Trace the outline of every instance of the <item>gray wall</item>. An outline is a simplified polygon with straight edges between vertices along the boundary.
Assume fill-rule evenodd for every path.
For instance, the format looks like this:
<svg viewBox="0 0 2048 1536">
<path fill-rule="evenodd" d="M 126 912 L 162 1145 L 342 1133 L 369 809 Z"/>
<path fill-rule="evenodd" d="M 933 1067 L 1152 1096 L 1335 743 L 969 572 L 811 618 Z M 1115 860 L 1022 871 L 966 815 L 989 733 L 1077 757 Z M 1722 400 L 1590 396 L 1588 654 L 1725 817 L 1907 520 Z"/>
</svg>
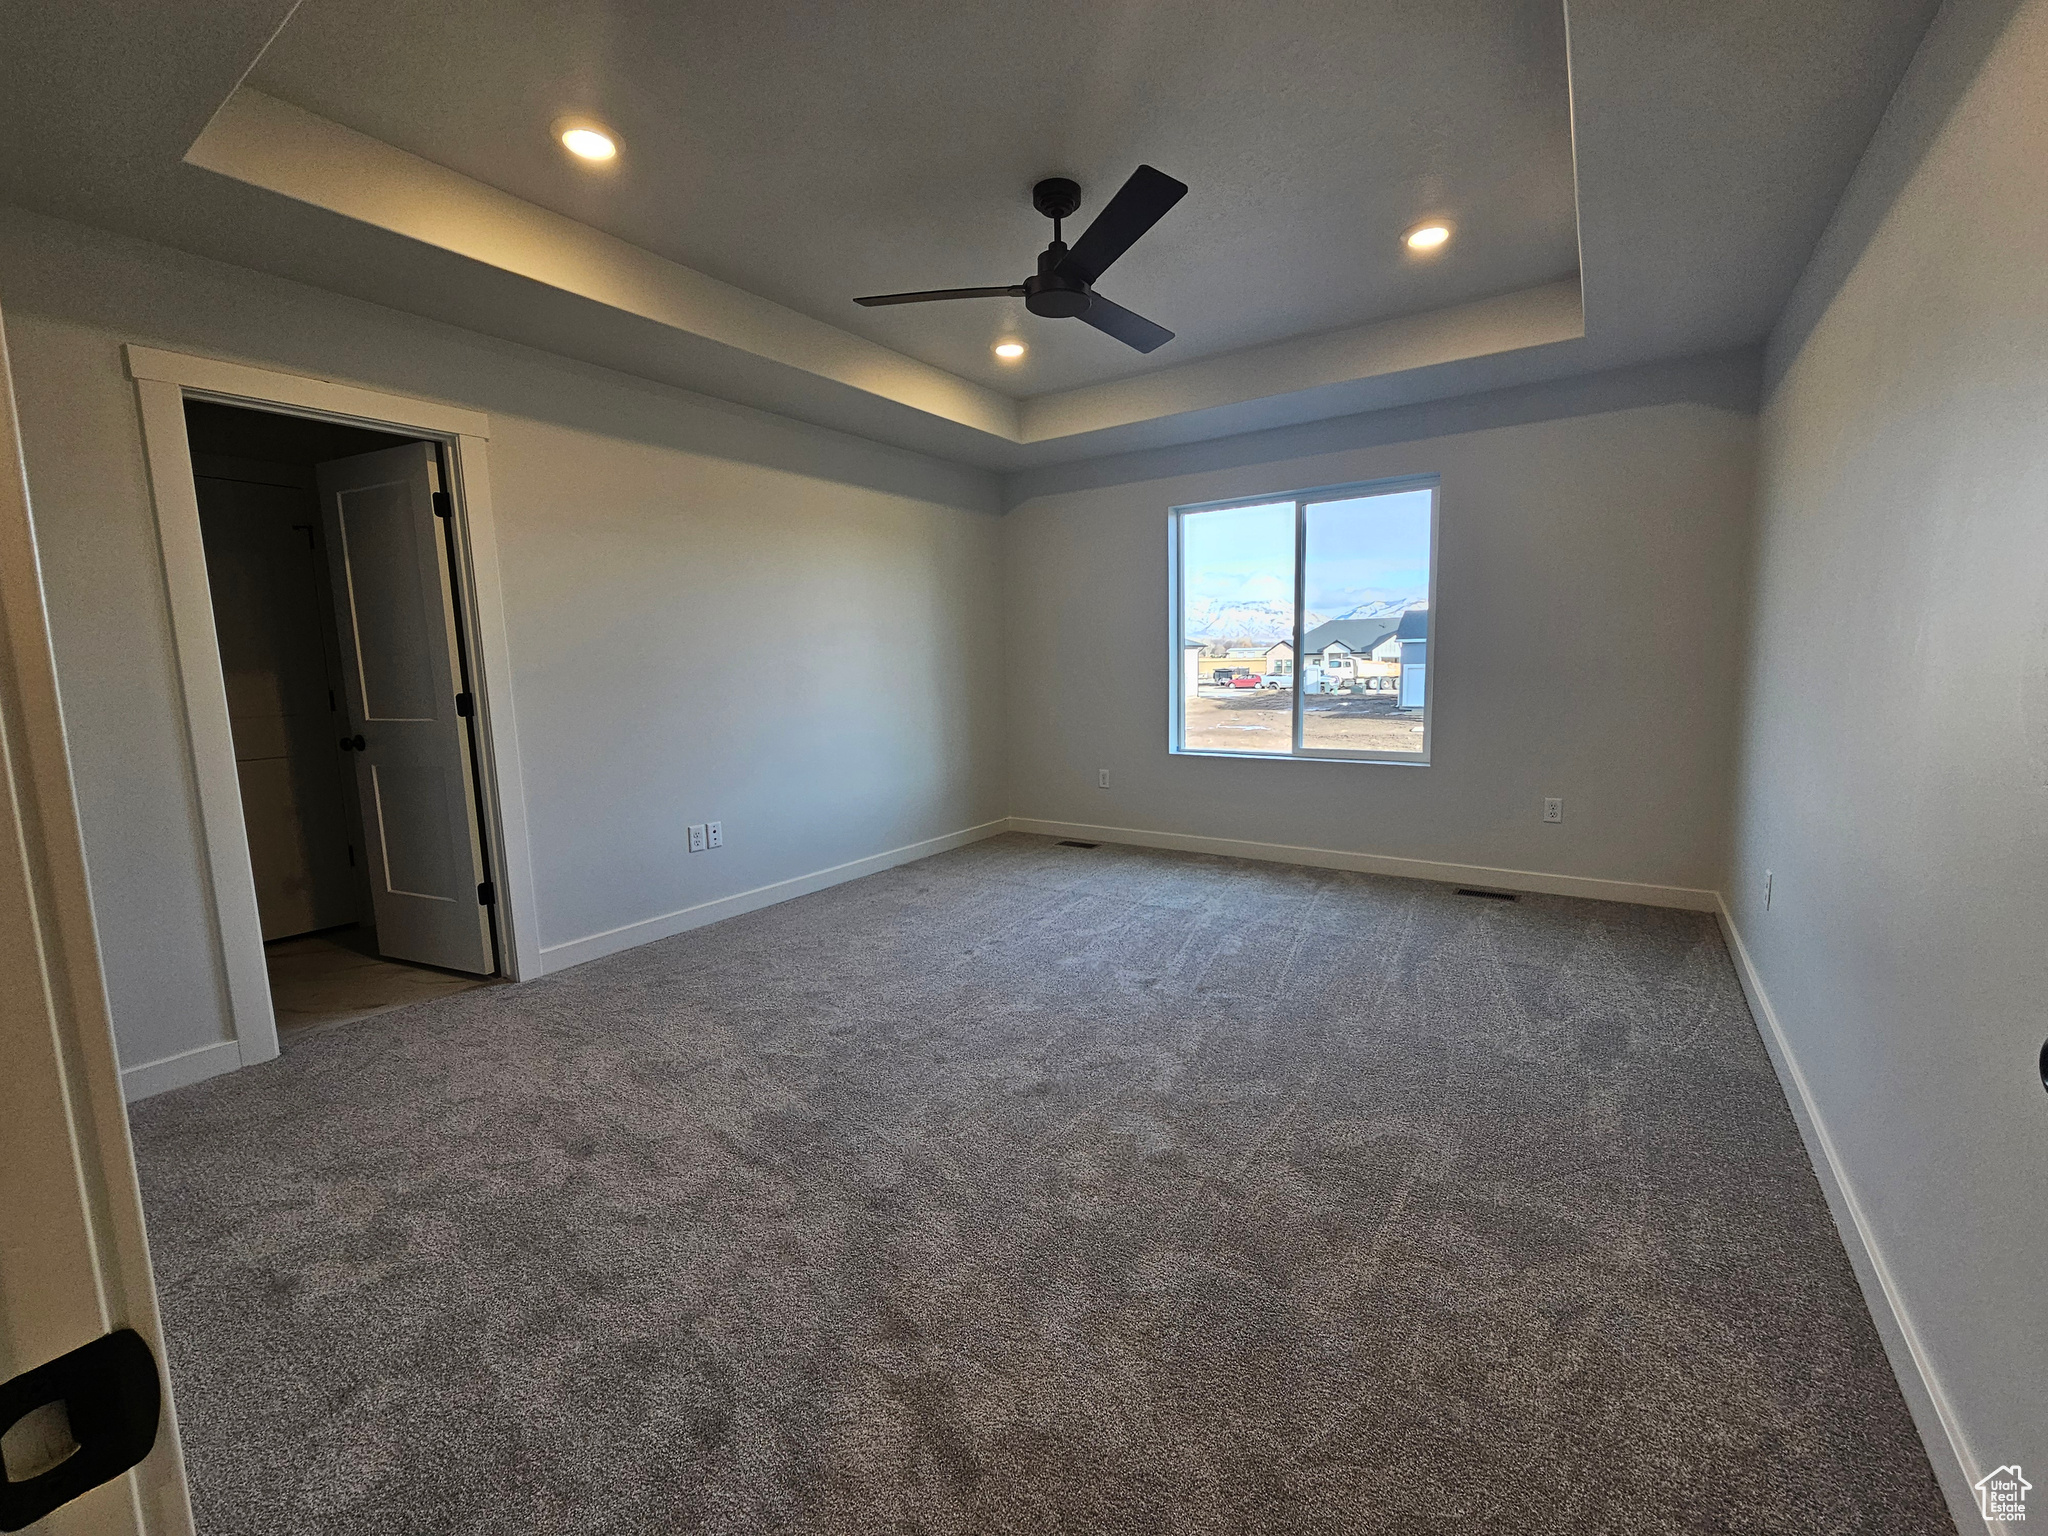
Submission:
<svg viewBox="0 0 2048 1536">
<path fill-rule="evenodd" d="M 2048 1102 L 2035 1064 L 2048 1028 L 2048 90 L 2048 3 L 1962 0 L 1939 17 L 1771 346 L 1762 440 L 1755 601 L 1729 892 L 1732 914 L 1876 1246 L 1979 1472 L 2016 1460 L 2048 1488 L 2048 1262 Z"/>
<path fill-rule="evenodd" d="M 228 1032 L 202 897 L 196 807 L 132 385 L 118 349 L 131 340 L 463 404 L 491 413 L 491 465 L 543 946 L 559 944 L 983 823 L 1001 814 L 998 520 L 993 477 L 662 388 L 284 282 L 0 208 L 0 279 L 89 862 L 122 1061 L 130 1067 L 224 1039 Z M 685 854 L 686 823 L 722 819 L 728 846 L 715 854 Z"/>
<path fill-rule="evenodd" d="M 1048 820 L 1690 888 L 1717 888 L 1724 845 L 1753 471 L 1756 358 L 1739 356 L 1648 369 L 1171 451 L 1030 478 L 1005 524 L 1012 814 Z M 1425 472 L 1441 475 L 1438 590 L 1431 639 L 1433 767 L 1197 758 L 1167 752 L 1167 515 L 1173 505 Z M 1566 800 L 1563 825 L 1541 823 L 1544 796 Z M 1096 788 L 1099 767 L 1112 769 L 1112 790 Z"/>
</svg>

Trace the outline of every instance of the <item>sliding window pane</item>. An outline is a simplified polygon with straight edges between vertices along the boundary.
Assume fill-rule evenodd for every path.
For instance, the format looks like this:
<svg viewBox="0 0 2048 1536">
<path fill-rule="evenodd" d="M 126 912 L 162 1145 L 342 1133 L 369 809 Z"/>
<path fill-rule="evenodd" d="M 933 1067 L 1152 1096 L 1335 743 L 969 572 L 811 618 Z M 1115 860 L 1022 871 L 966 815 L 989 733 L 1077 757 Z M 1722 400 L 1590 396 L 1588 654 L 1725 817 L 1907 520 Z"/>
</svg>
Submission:
<svg viewBox="0 0 2048 1536">
<path fill-rule="evenodd" d="M 1303 749 L 1371 756 L 1425 756 L 1427 716 L 1431 534 L 1434 491 L 1417 489 L 1308 504 L 1304 510 L 1303 654 L 1300 665 Z"/>
<path fill-rule="evenodd" d="M 1291 753 L 1292 747 L 1291 689 L 1293 669 L 1295 504 L 1290 502 L 1187 513 L 1181 516 L 1181 688 L 1183 696 L 1183 747 L 1198 751 Z"/>
</svg>

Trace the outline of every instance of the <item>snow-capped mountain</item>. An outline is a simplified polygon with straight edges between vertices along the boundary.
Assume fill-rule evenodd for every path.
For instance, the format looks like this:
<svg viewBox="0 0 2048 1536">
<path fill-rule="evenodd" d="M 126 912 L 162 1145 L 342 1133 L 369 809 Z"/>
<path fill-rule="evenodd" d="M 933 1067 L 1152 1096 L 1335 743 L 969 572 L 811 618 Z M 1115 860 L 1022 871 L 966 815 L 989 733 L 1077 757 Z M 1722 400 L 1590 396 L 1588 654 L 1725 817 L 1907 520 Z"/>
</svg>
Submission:
<svg viewBox="0 0 2048 1536">
<path fill-rule="evenodd" d="M 1215 643 L 1262 644 L 1293 637 L 1293 617 L 1291 604 L 1255 599 L 1196 599 L 1189 602 L 1183 632 L 1185 640 Z M 1422 599 L 1398 598 L 1369 601 L 1332 616 L 1310 610 L 1303 615 L 1305 632 L 1331 619 L 1350 620 L 1397 616 L 1405 610 L 1426 605 Z"/>
<path fill-rule="evenodd" d="M 1293 632 L 1293 613 L 1291 604 L 1254 600 L 1233 601 L 1212 599 L 1191 601 L 1186 614 L 1183 631 L 1184 639 L 1201 641 L 1231 641 L 1249 644 L 1291 639 Z M 1305 623 L 1311 627 L 1324 621 L 1322 615 L 1305 614 Z"/>
<path fill-rule="evenodd" d="M 1353 620 L 1395 616 L 1411 608 L 1426 606 L 1422 599 L 1396 598 L 1366 602 L 1342 613 L 1331 616 L 1336 620 Z"/>
</svg>

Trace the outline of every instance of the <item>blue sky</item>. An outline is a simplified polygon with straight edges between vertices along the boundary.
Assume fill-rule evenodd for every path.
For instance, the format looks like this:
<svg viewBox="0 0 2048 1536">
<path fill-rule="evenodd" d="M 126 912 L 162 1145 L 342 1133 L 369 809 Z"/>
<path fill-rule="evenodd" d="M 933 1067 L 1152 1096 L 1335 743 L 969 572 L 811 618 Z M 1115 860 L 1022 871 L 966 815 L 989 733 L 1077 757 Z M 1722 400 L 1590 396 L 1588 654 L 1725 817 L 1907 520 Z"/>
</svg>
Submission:
<svg viewBox="0 0 2048 1536">
<path fill-rule="evenodd" d="M 1418 489 L 1309 506 L 1305 605 L 1314 612 L 1330 616 L 1372 601 L 1426 602 L 1428 595 L 1430 491 Z M 1184 588 L 1189 603 L 1292 602 L 1293 503 L 1188 514 L 1183 520 Z"/>
<path fill-rule="evenodd" d="M 1225 509 L 1189 515 L 1182 520 L 1184 595 L 1192 602 L 1230 603 L 1268 601 L 1292 606 L 1294 511 L 1292 501 L 1270 506 Z"/>
</svg>

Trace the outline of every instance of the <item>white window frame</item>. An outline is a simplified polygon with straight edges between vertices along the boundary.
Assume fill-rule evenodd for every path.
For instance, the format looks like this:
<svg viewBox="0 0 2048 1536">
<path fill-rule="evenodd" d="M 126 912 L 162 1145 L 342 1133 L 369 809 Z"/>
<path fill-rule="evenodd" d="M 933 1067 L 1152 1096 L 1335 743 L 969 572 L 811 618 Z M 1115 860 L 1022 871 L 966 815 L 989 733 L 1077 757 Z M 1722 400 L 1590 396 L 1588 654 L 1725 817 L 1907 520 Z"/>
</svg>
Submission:
<svg viewBox="0 0 2048 1536">
<path fill-rule="evenodd" d="M 1430 492 L 1429 649 L 1434 653 L 1438 640 L 1438 586 L 1441 525 L 1441 477 L 1432 474 L 1400 477 L 1174 506 L 1168 509 L 1168 641 L 1169 667 L 1168 752 L 1180 756 L 1281 762 L 1326 761 L 1398 767 L 1431 767 L 1439 676 L 1434 654 L 1426 666 L 1422 751 L 1418 754 L 1371 754 L 1302 745 L 1305 689 L 1290 689 L 1292 744 L 1288 752 L 1223 751 L 1185 746 L 1185 703 L 1180 658 L 1183 646 L 1183 518 L 1210 511 L 1294 503 L 1294 627 L 1291 643 L 1295 656 L 1305 662 L 1303 624 L 1307 512 L 1312 505 L 1421 490 Z"/>
</svg>

